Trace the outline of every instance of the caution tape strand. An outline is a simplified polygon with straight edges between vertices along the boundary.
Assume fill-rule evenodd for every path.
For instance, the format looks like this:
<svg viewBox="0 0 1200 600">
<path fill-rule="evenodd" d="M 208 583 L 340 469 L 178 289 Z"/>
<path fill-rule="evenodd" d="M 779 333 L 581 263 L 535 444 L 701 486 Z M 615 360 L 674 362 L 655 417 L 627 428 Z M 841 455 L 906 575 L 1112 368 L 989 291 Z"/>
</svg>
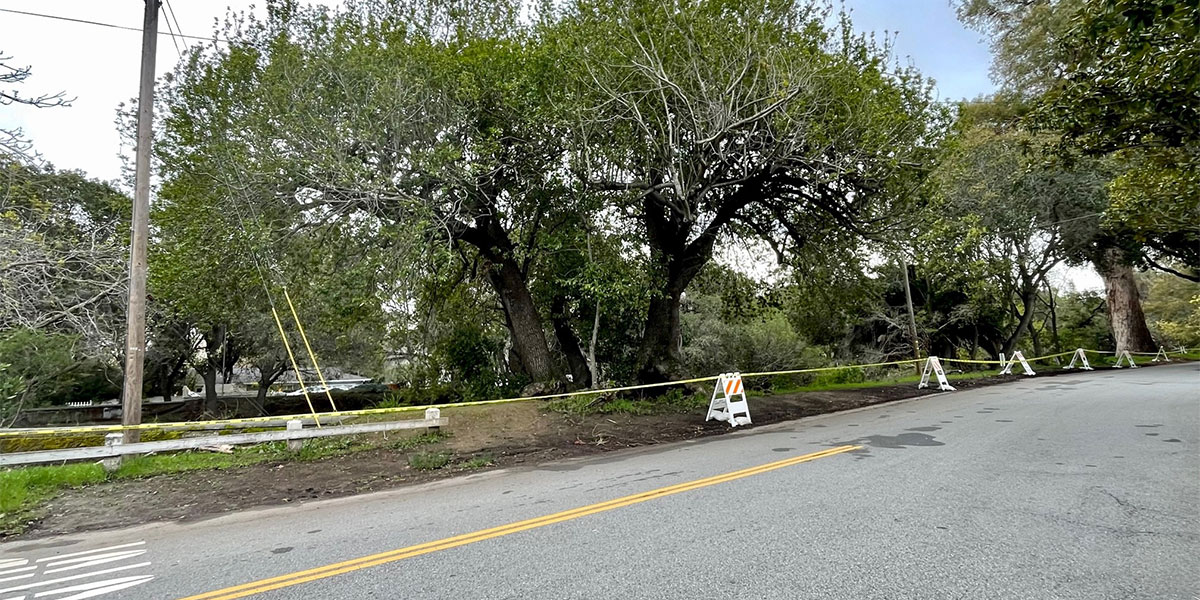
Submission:
<svg viewBox="0 0 1200 600">
<path fill-rule="evenodd" d="M 298 419 L 312 418 L 318 421 L 324 418 L 382 415 L 421 411 L 431 408 L 453 408 L 490 405 L 539 400 L 563 399 L 573 397 L 614 393 L 717 381 L 721 376 L 709 376 L 696 378 L 610 388 L 456 403 L 431 404 L 397 407 L 321 412 L 260 417 L 165 423 L 144 423 L 136 425 L 99 425 L 72 427 L 55 427 L 36 429 L 0 430 L 0 439 L 7 438 L 46 435 L 114 433 L 135 430 L 169 429 L 173 430 L 202 429 L 218 426 L 233 428 L 271 421 L 277 422 Z M 929 357 L 923 357 L 918 359 L 788 370 L 740 373 L 742 378 L 751 378 L 834 371 L 845 369 L 904 365 L 925 362 Z M 948 358 L 941 358 L 941 362 L 951 362 L 973 364 L 1005 364 L 1000 361 L 994 361 Z M 1070 351 L 1025 360 L 1029 362 L 1074 354 Z M 1085 352 L 1100 354 L 1115 354 L 1115 352 L 1085 349 Z M 1183 354 L 1178 351 L 1167 354 Z"/>
</svg>

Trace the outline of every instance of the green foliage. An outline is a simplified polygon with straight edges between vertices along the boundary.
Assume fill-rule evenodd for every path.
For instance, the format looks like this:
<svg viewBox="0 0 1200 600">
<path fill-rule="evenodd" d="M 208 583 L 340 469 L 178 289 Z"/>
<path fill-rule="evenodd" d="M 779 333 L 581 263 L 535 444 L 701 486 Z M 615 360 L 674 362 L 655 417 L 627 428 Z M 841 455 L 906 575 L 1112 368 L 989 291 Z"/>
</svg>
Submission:
<svg viewBox="0 0 1200 600">
<path fill-rule="evenodd" d="M 408 463 L 410 467 L 419 470 L 435 470 L 440 469 L 448 465 L 452 458 L 452 454 L 448 452 L 421 452 L 408 455 Z"/>
<path fill-rule="evenodd" d="M 65 487 L 78 487 L 103 481 L 106 477 L 103 468 L 97 464 L 75 464 L 71 465 L 40 467 L 25 467 L 0 471 L 0 523 L 4 522 L 11 514 L 28 506 L 44 500 Z"/>
<path fill-rule="evenodd" d="M 570 397 L 549 402 L 547 407 L 553 411 L 579 415 L 606 414 L 648 415 L 665 414 L 690 413 L 707 406 L 709 399 L 704 393 L 693 393 L 679 386 L 657 396 L 641 399 L 626 396 L 606 395 L 587 395 Z"/>
<path fill-rule="evenodd" d="M 78 336 L 37 329 L 19 328 L 0 331 L 0 419 L 24 408 L 30 408 L 48 403 L 50 399 L 69 390 L 76 380 L 73 373 L 80 364 Z"/>
<path fill-rule="evenodd" d="M 1200 5 L 1192 0 L 1089 0 L 1079 3 L 1079 10 L 1071 16 L 1070 27 L 1059 41 L 1068 59 L 1062 67 L 1062 77 L 1044 98 L 1042 112 L 1048 122 L 1087 149 L 1103 152 L 1140 145 L 1158 145 L 1177 148 L 1193 146 L 1200 140 L 1200 131 L 1194 125 L 1200 121 L 1200 106 L 1195 102 L 1200 93 L 1200 49 L 1195 42 L 1200 38 Z"/>
<path fill-rule="evenodd" d="M 1146 284 L 1145 300 L 1143 307 L 1149 324 L 1159 340 L 1172 351 L 1177 345 L 1192 348 L 1200 346 L 1200 283 L 1194 283 L 1172 275 L 1154 272 L 1144 274 L 1143 280 Z"/>
<path fill-rule="evenodd" d="M 1058 299 L 1057 307 L 1061 346 L 1065 351 L 1077 348 L 1096 349 L 1113 348 L 1113 341 L 1107 322 L 1105 297 L 1102 292 L 1088 292 L 1063 293 Z"/>
<path fill-rule="evenodd" d="M 457 465 L 464 469 L 478 469 L 494 465 L 494 457 L 490 454 L 485 453 L 462 462 Z"/>
<path fill-rule="evenodd" d="M 824 387 L 837 385 L 862 383 L 866 381 L 866 373 L 862 368 L 856 367 L 848 367 L 830 371 L 822 372 L 814 377 L 812 385 L 818 387 Z"/>
<path fill-rule="evenodd" d="M 102 372 L 115 350 L 113 342 L 124 324 L 123 288 L 129 200 L 110 185 L 88 179 L 80 173 L 18 163 L 9 156 L 0 155 L 0 380 L 0 416 L 20 407 L 44 404 L 69 391 L 78 380 L 75 371 Z"/>
<path fill-rule="evenodd" d="M 825 359 L 822 351 L 811 346 L 797 331 L 785 313 L 777 306 L 775 298 L 754 292 L 759 286 L 747 277 L 727 268 L 711 265 L 697 280 L 690 290 L 682 315 L 683 351 L 690 376 L 705 376 L 734 371 L 761 371 L 782 370 L 822 364 Z"/>
<path fill-rule="evenodd" d="M 402 438 L 391 444 L 392 448 L 398 450 L 410 450 L 421 446 L 435 444 L 445 440 L 450 436 L 446 433 L 438 431 L 439 432 L 428 432 L 415 436 Z"/>
</svg>

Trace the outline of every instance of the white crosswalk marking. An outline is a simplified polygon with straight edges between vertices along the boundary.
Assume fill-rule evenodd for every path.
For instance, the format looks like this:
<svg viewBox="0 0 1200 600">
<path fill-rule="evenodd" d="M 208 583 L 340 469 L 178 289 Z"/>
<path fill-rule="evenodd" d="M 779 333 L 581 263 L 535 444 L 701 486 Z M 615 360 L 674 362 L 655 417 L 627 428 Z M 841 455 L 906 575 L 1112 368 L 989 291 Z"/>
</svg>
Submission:
<svg viewBox="0 0 1200 600">
<path fill-rule="evenodd" d="M 32 566 L 23 567 L 1 571 L 0 572 L 0 577 L 2 577 L 14 574 L 28 572 L 36 569 L 38 567 L 35 565 L 30 565 Z M 2 578 L 0 581 L 4 581 Z"/>
<path fill-rule="evenodd" d="M 144 545 L 146 541 L 140 541 L 129 543 L 93 549 L 66 554 L 40 558 L 35 562 L 60 561 L 63 559 L 121 549 Z"/>
<path fill-rule="evenodd" d="M 102 596 L 143 584 L 154 579 L 152 574 L 128 572 L 150 567 L 151 562 L 145 561 L 128 564 L 120 564 L 146 555 L 145 541 L 127 543 L 38 558 L 32 560 L 25 558 L 0 560 L 0 600 L 22 600 L 38 598 L 53 600 L 83 600 Z M 34 591 L 32 595 L 9 596 L 5 594 Z M 72 572 L 67 575 L 55 576 L 64 572 Z"/>
<path fill-rule="evenodd" d="M 53 562 L 46 565 L 47 569 L 44 573 L 49 574 L 82 568 L 118 561 L 146 554 L 146 550 L 134 550 L 136 551 L 120 552 L 107 554 L 93 555 L 68 560 L 60 562 Z M 60 567 L 58 565 L 70 565 Z"/>
<path fill-rule="evenodd" d="M 117 578 L 76 585 L 55 590 L 37 593 L 34 597 L 39 598 L 68 593 L 83 592 L 71 596 L 62 598 L 57 600 L 67 600 L 88 598 L 101 594 L 128 588 L 151 580 L 153 576 L 145 575 Z"/>
</svg>

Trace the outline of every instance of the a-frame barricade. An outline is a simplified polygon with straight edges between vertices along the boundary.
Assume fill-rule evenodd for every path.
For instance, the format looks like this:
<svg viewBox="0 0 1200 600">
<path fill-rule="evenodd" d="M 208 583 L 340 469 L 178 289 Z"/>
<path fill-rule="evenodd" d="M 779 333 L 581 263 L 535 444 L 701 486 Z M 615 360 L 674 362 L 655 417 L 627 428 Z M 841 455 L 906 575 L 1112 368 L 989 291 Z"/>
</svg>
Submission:
<svg viewBox="0 0 1200 600">
<path fill-rule="evenodd" d="M 718 377 L 705 421 L 714 419 L 727 422 L 733 427 L 751 424 L 751 419 L 741 375 L 737 372 L 722 374 Z"/>
<path fill-rule="evenodd" d="M 1006 361 L 1004 366 L 1000 372 L 1001 375 L 1011 374 L 1013 366 L 1018 362 L 1020 363 L 1023 368 L 1025 375 L 1031 376 L 1036 374 L 1032 369 L 1026 360 L 1021 351 L 1015 351 L 1010 358 Z"/>
<path fill-rule="evenodd" d="M 1138 367 L 1128 350 L 1122 350 L 1117 353 L 1117 360 L 1113 367 L 1116 368 L 1122 368 L 1122 363 L 1127 361 L 1130 368 L 1136 368 Z"/>
<path fill-rule="evenodd" d="M 938 356 L 930 356 L 926 361 L 923 369 L 921 379 L 918 388 L 921 389 L 928 386 L 931 374 L 936 375 L 940 390 L 947 391 L 955 391 L 955 388 L 949 384 Z"/>
<path fill-rule="evenodd" d="M 1065 368 L 1068 369 L 1072 369 L 1076 368 L 1076 361 L 1080 361 L 1082 366 L 1078 367 L 1084 370 L 1093 370 L 1088 361 L 1085 350 L 1081 348 L 1078 348 L 1073 355 L 1071 361 Z"/>
</svg>

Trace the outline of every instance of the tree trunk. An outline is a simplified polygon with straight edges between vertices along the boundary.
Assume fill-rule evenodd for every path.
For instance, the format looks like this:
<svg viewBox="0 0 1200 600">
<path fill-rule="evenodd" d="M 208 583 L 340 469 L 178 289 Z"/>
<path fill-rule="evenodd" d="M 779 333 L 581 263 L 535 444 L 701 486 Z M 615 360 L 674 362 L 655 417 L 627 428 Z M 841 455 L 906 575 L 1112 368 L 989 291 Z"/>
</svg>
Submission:
<svg viewBox="0 0 1200 600">
<path fill-rule="evenodd" d="M 254 404 L 254 408 L 261 416 L 266 416 L 268 412 L 265 407 L 268 394 L 271 386 L 287 371 L 287 367 L 281 363 L 267 367 L 259 366 L 259 374 L 258 387 Z"/>
<path fill-rule="evenodd" d="M 587 360 L 584 356 L 580 347 L 579 341 L 570 324 L 569 310 L 565 297 L 557 296 L 552 300 L 551 313 L 551 320 L 554 332 L 560 348 L 566 358 L 572 379 L 572 387 L 577 389 L 591 386 L 591 371 Z"/>
<path fill-rule="evenodd" d="M 587 357 L 587 363 L 589 371 L 591 386 L 598 386 L 601 378 L 599 371 L 596 354 L 597 341 L 601 315 L 601 301 L 598 295 L 595 304 L 594 316 L 590 340 Z M 587 242 L 588 260 L 590 262 L 594 261 L 590 239 L 590 230 L 586 238 Z"/>
<path fill-rule="evenodd" d="M 267 412 L 265 408 L 266 399 L 269 391 L 269 385 L 260 385 L 256 393 L 256 398 L 254 402 L 254 409 L 262 416 L 267 416 Z"/>
<path fill-rule="evenodd" d="M 489 270 L 489 280 L 500 299 L 507 316 L 514 349 L 526 374 L 535 382 L 552 382 L 561 378 L 561 374 L 553 361 L 537 309 L 524 276 L 515 260 L 506 255 Z"/>
<path fill-rule="evenodd" d="M 203 407 L 203 411 L 211 415 L 215 415 L 219 407 L 216 387 L 217 371 L 219 370 L 209 363 L 203 371 L 202 375 L 204 383 L 205 399 Z"/>
<path fill-rule="evenodd" d="M 1122 258 L 1122 251 L 1117 248 L 1105 249 L 1101 260 L 1096 263 L 1097 270 L 1104 280 L 1110 328 L 1116 343 L 1116 351 L 1145 352 L 1153 352 L 1156 348 L 1153 338 L 1147 326 L 1133 269 Z"/>
<path fill-rule="evenodd" d="M 642 383 L 657 383 L 670 380 L 678 374 L 682 366 L 682 357 L 677 340 L 680 336 L 680 302 L 682 289 L 678 282 L 668 282 L 650 301 L 641 345 L 639 351 L 639 362 L 641 366 L 638 373 L 638 380 Z"/>
<path fill-rule="evenodd" d="M 1051 335 L 1051 340 L 1053 351 L 1057 353 L 1062 352 L 1057 320 L 1055 292 L 1047 278 L 1046 286 L 1048 297 L 1048 305 L 1050 321 Z"/>
<path fill-rule="evenodd" d="M 1023 310 L 1017 328 L 1005 342 L 1001 351 L 1007 356 L 1011 356 L 1016 349 L 1021 338 L 1029 328 L 1035 312 L 1035 304 L 1037 296 L 1037 289 L 1036 285 L 1026 287 L 1022 293 L 1020 298 Z"/>
<path fill-rule="evenodd" d="M 685 289 L 711 259 L 718 234 L 744 206 L 760 198 L 768 175 L 764 174 L 743 185 L 720 203 L 712 217 L 695 238 L 690 241 L 696 221 L 693 216 L 680 214 L 678 209 L 655 194 L 646 194 L 642 200 L 646 238 L 655 267 L 652 275 L 662 282 L 650 300 L 638 355 L 639 364 L 638 379 L 640 383 L 658 383 L 674 379 L 682 370 L 682 334 L 680 326 L 680 301 Z"/>
</svg>

